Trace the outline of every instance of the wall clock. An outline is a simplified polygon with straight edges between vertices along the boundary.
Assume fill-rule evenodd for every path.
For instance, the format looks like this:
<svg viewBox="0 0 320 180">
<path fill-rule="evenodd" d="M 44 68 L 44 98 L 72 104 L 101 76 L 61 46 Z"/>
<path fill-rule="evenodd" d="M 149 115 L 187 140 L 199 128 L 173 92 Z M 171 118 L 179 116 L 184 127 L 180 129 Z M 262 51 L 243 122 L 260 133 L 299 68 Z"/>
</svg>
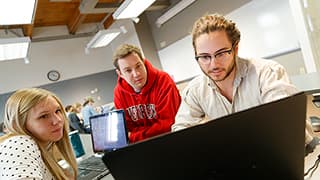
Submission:
<svg viewBox="0 0 320 180">
<path fill-rule="evenodd" d="M 56 70 L 52 70 L 47 73 L 47 78 L 51 81 L 58 81 L 60 78 L 60 73 Z"/>
</svg>

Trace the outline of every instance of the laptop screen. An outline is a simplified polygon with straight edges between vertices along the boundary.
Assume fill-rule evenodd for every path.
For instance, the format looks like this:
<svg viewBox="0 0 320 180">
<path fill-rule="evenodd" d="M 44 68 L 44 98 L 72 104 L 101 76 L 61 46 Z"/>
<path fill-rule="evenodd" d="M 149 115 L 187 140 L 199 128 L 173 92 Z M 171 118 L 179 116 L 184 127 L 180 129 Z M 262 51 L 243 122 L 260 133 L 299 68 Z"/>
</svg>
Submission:
<svg viewBox="0 0 320 180">
<path fill-rule="evenodd" d="M 78 130 L 76 130 L 68 133 L 69 137 L 73 150 L 74 154 L 75 154 L 76 158 L 78 158 L 84 155 L 85 155 L 85 153 L 83 145 L 81 141 L 80 136 Z"/>
<path fill-rule="evenodd" d="M 92 137 L 93 151 L 96 152 L 101 152 L 110 151 L 123 147 L 127 146 L 128 142 L 128 138 L 127 133 L 125 122 L 124 111 L 122 110 L 113 110 L 115 111 L 110 111 L 107 113 L 97 115 L 90 117 L 91 137 Z"/>
</svg>

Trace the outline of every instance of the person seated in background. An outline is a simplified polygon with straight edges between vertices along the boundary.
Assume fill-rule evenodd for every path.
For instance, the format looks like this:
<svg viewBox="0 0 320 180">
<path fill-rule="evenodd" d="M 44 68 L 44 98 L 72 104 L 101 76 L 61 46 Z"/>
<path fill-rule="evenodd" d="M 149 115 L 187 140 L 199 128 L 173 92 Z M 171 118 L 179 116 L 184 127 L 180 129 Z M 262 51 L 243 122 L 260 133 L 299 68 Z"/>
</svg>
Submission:
<svg viewBox="0 0 320 180">
<path fill-rule="evenodd" d="M 83 122 L 84 124 L 83 119 L 81 112 L 82 110 L 82 104 L 78 102 L 77 102 L 73 105 L 73 109 L 74 107 L 77 111 L 77 113 L 76 113 L 78 117 L 80 119 L 80 123 L 82 124 L 83 127 Z"/>
<path fill-rule="evenodd" d="M 289 96 L 299 91 L 290 83 L 289 78 L 283 66 L 272 60 L 254 59 L 246 59 L 238 57 L 238 53 L 240 38 L 240 33 L 235 23 L 218 14 L 206 15 L 197 20 L 194 24 L 192 32 L 192 42 L 195 54 L 195 58 L 203 73 L 203 74 L 193 79 L 182 92 L 183 100 L 171 130 L 175 131 L 202 123 L 239 111 L 265 103 L 273 101 Z M 306 144 L 310 143 L 313 139 L 313 132 L 310 128 L 310 124 L 307 120 L 306 137 Z"/>
<path fill-rule="evenodd" d="M 71 111 L 68 116 L 69 121 L 70 131 L 78 130 L 80 134 L 81 133 L 85 133 L 86 132 L 80 118 L 79 119 L 78 113 L 82 112 L 81 111 L 81 107 L 82 107 L 80 103 L 76 103 L 72 106 Z"/>
<path fill-rule="evenodd" d="M 67 116 L 68 118 L 68 116 L 71 111 L 73 106 L 71 105 L 67 105 L 66 107 L 65 105 L 65 111 Z"/>
<path fill-rule="evenodd" d="M 131 143 L 135 142 L 170 131 L 171 126 L 174 122 L 174 119 L 181 102 L 181 98 L 175 83 L 168 74 L 153 67 L 150 62 L 142 57 L 141 51 L 138 47 L 131 45 L 125 44 L 118 47 L 113 57 L 113 63 L 116 68 L 116 71 L 118 75 L 118 79 L 117 84 L 114 90 L 114 103 L 116 109 L 125 109 L 126 122 L 129 135 L 129 139 Z"/>
<path fill-rule="evenodd" d="M 91 132 L 90 128 L 90 124 L 89 119 L 90 117 L 98 114 L 93 106 L 94 101 L 92 97 L 88 97 L 87 99 L 86 97 L 84 104 L 83 102 L 83 107 L 81 111 L 82 116 L 83 120 L 83 123 L 84 129 L 86 133 L 90 133 Z"/>
<path fill-rule="evenodd" d="M 0 125 L 0 136 L 1 136 L 7 133 L 7 129 L 4 124 L 4 122 L 1 122 Z"/>
<path fill-rule="evenodd" d="M 62 103 L 56 95 L 46 90 L 38 88 L 28 88 L 16 91 L 9 97 L 5 105 L 5 116 L 4 123 L 8 130 L 8 133 L 0 137 L 0 179 L 43 179 L 48 180 L 55 179 L 59 180 L 74 179 L 77 177 L 77 163 L 69 140 L 68 133 L 69 125 Z M 57 163 L 58 159 L 53 152 L 53 149 L 58 150 L 61 154 L 60 158 L 64 159 L 69 165 L 69 169 L 64 169 Z"/>
</svg>

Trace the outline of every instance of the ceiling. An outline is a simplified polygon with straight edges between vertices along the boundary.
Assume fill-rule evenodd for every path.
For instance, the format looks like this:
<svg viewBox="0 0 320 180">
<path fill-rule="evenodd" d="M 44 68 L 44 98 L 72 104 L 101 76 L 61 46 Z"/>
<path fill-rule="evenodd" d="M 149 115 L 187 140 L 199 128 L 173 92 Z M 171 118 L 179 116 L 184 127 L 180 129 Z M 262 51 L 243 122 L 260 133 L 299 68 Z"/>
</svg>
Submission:
<svg viewBox="0 0 320 180">
<path fill-rule="evenodd" d="M 32 39 L 34 35 L 34 29 L 40 27 L 59 26 L 63 25 L 67 26 L 68 32 L 72 35 L 76 34 L 80 26 L 85 24 L 94 23 L 99 23 L 106 29 L 111 26 L 114 21 L 115 21 L 112 17 L 112 13 L 119 7 L 124 0 L 37 0 L 37 5 L 33 21 L 33 24 L 21 25 L 0 26 L 0 29 L 21 29 L 24 36 L 28 36 Z M 147 10 L 160 10 L 165 8 L 170 5 L 169 0 L 158 0 L 154 3 Z"/>
</svg>

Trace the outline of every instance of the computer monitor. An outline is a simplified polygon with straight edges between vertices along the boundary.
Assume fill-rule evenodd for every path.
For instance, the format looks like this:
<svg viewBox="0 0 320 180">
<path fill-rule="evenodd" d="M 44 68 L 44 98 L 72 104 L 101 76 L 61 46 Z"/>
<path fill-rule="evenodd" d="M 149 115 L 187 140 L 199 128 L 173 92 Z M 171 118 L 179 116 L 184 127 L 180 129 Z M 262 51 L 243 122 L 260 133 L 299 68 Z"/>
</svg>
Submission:
<svg viewBox="0 0 320 180">
<path fill-rule="evenodd" d="M 186 179 L 190 180 L 197 179 L 212 179 L 216 180 L 225 179 L 280 179 L 303 180 L 304 174 L 305 123 L 306 117 L 306 97 L 303 92 L 286 98 L 239 112 L 207 122 L 206 124 L 202 124 L 179 131 L 158 136 L 142 142 L 133 144 L 105 154 L 102 159 L 109 169 L 113 177 L 118 180 L 129 179 L 133 180 L 137 179 L 141 180 Z"/>
<path fill-rule="evenodd" d="M 109 111 L 106 113 L 93 116 L 90 117 L 90 124 L 93 150 L 95 153 L 108 151 L 112 151 L 116 149 L 124 147 L 128 145 L 128 136 L 125 122 L 125 118 L 124 111 L 122 110 L 112 110 L 114 111 Z"/>
</svg>

